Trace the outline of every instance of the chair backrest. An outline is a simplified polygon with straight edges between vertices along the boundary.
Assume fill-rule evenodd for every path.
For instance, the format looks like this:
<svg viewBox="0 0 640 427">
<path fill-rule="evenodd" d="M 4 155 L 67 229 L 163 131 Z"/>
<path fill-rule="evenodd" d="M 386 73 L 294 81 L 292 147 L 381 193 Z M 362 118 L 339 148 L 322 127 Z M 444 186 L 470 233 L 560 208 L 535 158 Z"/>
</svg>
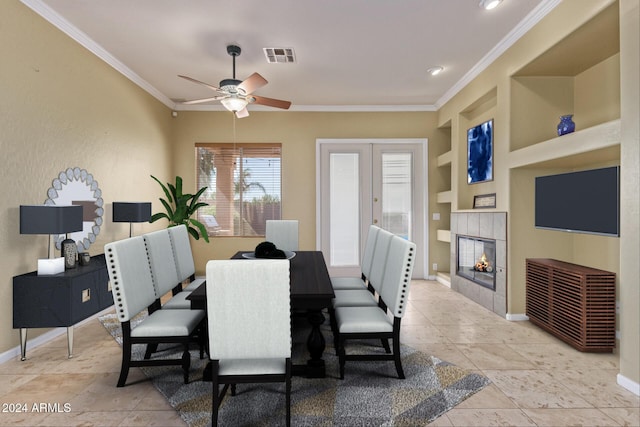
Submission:
<svg viewBox="0 0 640 427">
<path fill-rule="evenodd" d="M 368 280 L 370 274 L 373 263 L 373 258 L 376 242 L 380 228 L 374 225 L 370 225 L 367 236 L 363 253 L 361 264 L 361 271 Z"/>
<path fill-rule="evenodd" d="M 395 317 L 403 317 L 406 310 L 408 296 L 415 257 L 416 247 L 415 243 L 409 241 L 397 236 L 393 236 L 389 248 L 389 254 L 387 259 L 382 288 L 380 292 L 382 300 L 386 303 L 387 307 Z"/>
<path fill-rule="evenodd" d="M 156 292 L 156 298 L 160 298 L 169 292 L 179 284 L 183 280 L 179 280 L 170 237 L 167 229 L 157 230 L 143 235 L 151 269 L 154 288 Z"/>
<path fill-rule="evenodd" d="M 289 267 L 289 260 L 268 260 L 212 260 L 207 263 L 206 270 L 207 302 L 210 354 L 211 359 L 218 360 L 231 359 L 284 358 L 291 356 L 290 288 Z"/>
<path fill-rule="evenodd" d="M 369 282 L 378 293 L 380 293 L 383 283 L 387 260 L 389 252 L 389 246 L 394 235 L 391 233 L 383 229 L 379 229 L 377 237 L 372 262 L 371 271 L 369 277 Z"/>
<path fill-rule="evenodd" d="M 112 288 L 112 293 L 116 311 L 121 322 L 129 321 L 133 317 L 153 303 L 156 299 L 151 272 L 142 235 L 110 243 L 105 245 L 105 253 L 107 266 Z"/>
<path fill-rule="evenodd" d="M 188 233 L 186 226 L 183 223 L 182 225 L 171 227 L 167 229 L 171 240 L 175 260 L 176 268 L 180 282 L 188 279 L 195 274 L 195 266 Z"/>
<path fill-rule="evenodd" d="M 275 244 L 278 249 L 289 251 L 298 251 L 298 232 L 299 224 L 298 220 L 267 220 L 266 222 L 265 239 Z"/>
</svg>

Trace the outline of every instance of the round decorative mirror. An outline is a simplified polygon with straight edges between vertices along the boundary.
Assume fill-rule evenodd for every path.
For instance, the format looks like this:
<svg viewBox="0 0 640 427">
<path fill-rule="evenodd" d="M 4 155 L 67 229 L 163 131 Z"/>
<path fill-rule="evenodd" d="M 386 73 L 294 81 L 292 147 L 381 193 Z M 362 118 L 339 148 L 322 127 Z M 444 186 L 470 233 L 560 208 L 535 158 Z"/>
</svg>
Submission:
<svg viewBox="0 0 640 427">
<path fill-rule="evenodd" d="M 104 212 L 102 195 L 97 182 L 90 173 L 83 169 L 77 167 L 64 170 L 53 180 L 52 185 L 47 192 L 48 197 L 44 205 L 79 205 L 83 207 L 83 231 L 69 233 L 69 238 L 75 241 L 79 252 L 86 252 L 92 243 L 94 243 L 102 225 Z M 56 249 L 61 249 L 61 242 L 67 237 L 63 235 L 54 236 Z"/>
</svg>

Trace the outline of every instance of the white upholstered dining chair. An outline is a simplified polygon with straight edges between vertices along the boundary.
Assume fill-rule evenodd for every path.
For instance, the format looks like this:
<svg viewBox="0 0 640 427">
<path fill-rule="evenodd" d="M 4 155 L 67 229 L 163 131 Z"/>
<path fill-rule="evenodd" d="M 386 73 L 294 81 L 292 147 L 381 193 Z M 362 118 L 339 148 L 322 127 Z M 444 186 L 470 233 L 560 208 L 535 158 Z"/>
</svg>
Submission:
<svg viewBox="0 0 640 427">
<path fill-rule="evenodd" d="M 164 229 L 144 234 L 143 236 L 151 270 L 154 287 L 156 291 L 157 303 L 158 309 L 161 305 L 161 298 L 170 292 L 174 294 L 169 300 L 165 302 L 162 308 L 183 309 L 191 309 L 191 302 L 185 298 L 191 293 L 186 291 L 176 292 L 175 289 L 181 281 L 178 276 L 173 250 L 168 229 Z"/>
<path fill-rule="evenodd" d="M 121 370 L 117 386 L 124 387 L 130 367 L 170 365 L 179 365 L 183 368 L 184 382 L 188 383 L 190 361 L 189 344 L 202 325 L 205 315 L 203 310 L 178 309 L 172 310 L 155 310 L 134 327 L 131 323 L 132 318 L 144 311 L 156 301 L 156 295 L 143 237 L 138 236 L 104 245 L 108 272 L 113 290 L 113 298 L 117 316 L 121 324 L 123 337 Z M 132 360 L 132 344 L 145 344 L 152 347 L 159 343 L 174 343 L 181 344 L 183 349 L 182 357 L 174 359 L 150 359 L 148 350 L 143 360 Z"/>
<path fill-rule="evenodd" d="M 237 383 L 285 382 L 286 426 L 290 426 L 291 362 L 290 281 L 288 260 L 262 260 L 212 260 L 207 263 L 206 272 L 208 327 L 213 390 L 212 413 L 212 425 L 216 426 L 218 422 L 218 408 L 230 385 L 233 393 Z"/>
<path fill-rule="evenodd" d="M 298 232 L 299 224 L 298 220 L 266 220 L 265 240 L 274 243 L 278 249 L 289 251 L 298 251 Z"/>
<path fill-rule="evenodd" d="M 167 228 L 170 237 L 177 271 L 180 282 L 190 281 L 184 288 L 185 291 L 192 291 L 198 288 L 204 282 L 204 278 L 195 278 L 195 266 L 191 249 L 189 235 L 185 224 Z"/>
<path fill-rule="evenodd" d="M 413 266 L 415 259 L 416 244 L 394 235 L 389 245 L 387 260 L 385 264 L 383 280 L 379 293 L 379 298 L 382 303 L 378 306 L 361 306 L 339 307 L 335 308 L 335 315 L 338 337 L 338 350 L 340 369 L 340 379 L 344 378 L 345 364 L 347 360 L 394 360 L 398 378 L 404 379 L 405 375 L 402 367 L 400 349 L 400 330 L 401 320 L 407 309 L 409 291 Z M 355 339 L 381 339 L 386 353 L 362 354 L 346 354 L 346 341 Z M 384 344 L 390 338 L 393 343 L 393 349 L 390 355 L 388 349 Z"/>
</svg>

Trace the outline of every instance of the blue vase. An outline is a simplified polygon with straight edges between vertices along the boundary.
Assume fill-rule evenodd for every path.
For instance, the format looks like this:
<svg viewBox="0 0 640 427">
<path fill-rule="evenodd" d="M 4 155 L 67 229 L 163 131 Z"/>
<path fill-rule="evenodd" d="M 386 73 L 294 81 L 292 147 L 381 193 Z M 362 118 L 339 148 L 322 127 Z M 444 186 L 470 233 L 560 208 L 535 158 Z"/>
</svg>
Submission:
<svg viewBox="0 0 640 427">
<path fill-rule="evenodd" d="M 557 130 L 558 136 L 561 136 L 575 131 L 575 124 L 572 120 L 573 115 L 564 115 L 559 119 L 561 119 L 559 125 L 558 123 Z"/>
</svg>

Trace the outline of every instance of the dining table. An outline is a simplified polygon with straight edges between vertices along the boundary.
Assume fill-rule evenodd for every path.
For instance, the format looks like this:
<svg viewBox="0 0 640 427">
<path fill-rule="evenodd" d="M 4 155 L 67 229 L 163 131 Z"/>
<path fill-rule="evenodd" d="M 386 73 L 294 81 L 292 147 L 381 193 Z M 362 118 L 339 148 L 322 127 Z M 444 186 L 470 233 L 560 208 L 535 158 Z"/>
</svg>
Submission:
<svg viewBox="0 0 640 427">
<path fill-rule="evenodd" d="M 326 319 L 322 311 L 331 306 L 334 292 L 322 251 L 296 251 L 290 260 L 290 298 L 292 315 L 300 315 L 305 316 L 310 327 L 309 334 L 306 343 L 309 357 L 306 363 L 294 364 L 292 368 L 292 374 L 312 378 L 320 378 L 326 376 L 325 363 L 323 358 L 326 342 L 320 327 Z M 191 309 L 206 309 L 206 281 L 185 298 L 191 302 Z M 233 259 L 244 260 L 251 262 L 253 251 L 239 251 L 230 258 Z"/>
</svg>

